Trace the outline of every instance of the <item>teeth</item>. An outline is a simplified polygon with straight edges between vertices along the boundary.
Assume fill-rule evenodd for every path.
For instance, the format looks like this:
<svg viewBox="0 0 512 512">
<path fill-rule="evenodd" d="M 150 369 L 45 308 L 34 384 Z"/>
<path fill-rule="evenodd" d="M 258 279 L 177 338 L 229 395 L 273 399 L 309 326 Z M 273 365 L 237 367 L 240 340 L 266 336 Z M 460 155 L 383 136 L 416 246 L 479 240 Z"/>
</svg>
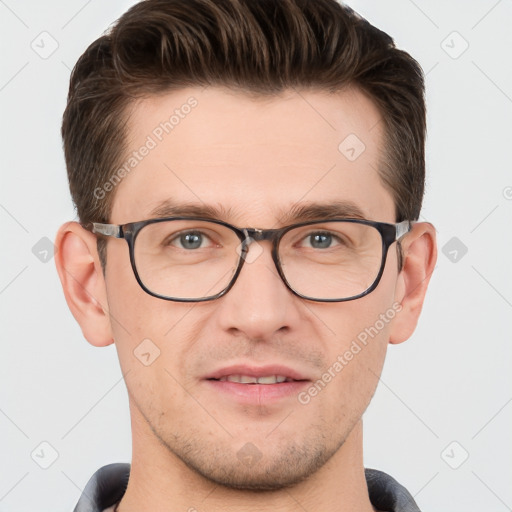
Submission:
<svg viewBox="0 0 512 512">
<path fill-rule="evenodd" d="M 258 377 L 258 378 L 250 376 L 242 375 L 230 375 L 219 378 L 220 381 L 227 381 L 246 384 L 270 384 L 281 383 L 287 381 L 292 381 L 292 379 L 279 375 L 273 375 Z"/>
<path fill-rule="evenodd" d="M 278 376 L 262 376 L 264 377 L 259 377 L 257 380 L 259 384 L 274 384 L 278 382 L 277 377 Z"/>
<path fill-rule="evenodd" d="M 228 381 L 233 382 L 249 384 L 250 383 L 256 383 L 258 379 L 254 377 L 239 375 L 232 375 L 228 376 Z"/>
</svg>

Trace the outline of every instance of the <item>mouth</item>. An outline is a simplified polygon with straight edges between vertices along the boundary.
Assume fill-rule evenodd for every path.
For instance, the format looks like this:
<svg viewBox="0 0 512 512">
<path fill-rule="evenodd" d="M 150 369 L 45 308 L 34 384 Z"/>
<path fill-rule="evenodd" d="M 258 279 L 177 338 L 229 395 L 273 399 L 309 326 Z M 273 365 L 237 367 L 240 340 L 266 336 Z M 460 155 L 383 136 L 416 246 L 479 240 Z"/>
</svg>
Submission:
<svg viewBox="0 0 512 512">
<path fill-rule="evenodd" d="M 258 367 L 245 364 L 233 365 L 216 370 L 204 377 L 207 380 L 213 380 L 223 382 L 232 382 L 242 384 L 256 384 L 271 385 L 280 384 L 285 382 L 304 381 L 310 380 L 299 371 L 283 365 L 267 365 Z"/>
<path fill-rule="evenodd" d="M 285 382 L 289 382 L 302 381 L 302 379 L 294 379 L 281 375 L 271 375 L 256 377 L 248 375 L 236 374 L 231 374 L 217 379 L 213 378 L 207 379 L 208 380 L 225 381 L 238 383 L 243 384 L 248 384 L 252 385 L 257 384 L 270 385 L 277 384 Z"/>
<path fill-rule="evenodd" d="M 269 365 L 262 367 L 257 367 L 246 365 L 236 365 L 217 370 L 203 378 L 212 390 L 228 396 L 236 402 L 248 405 L 256 405 L 269 404 L 286 399 L 293 398 L 311 380 L 298 371 L 282 365 Z"/>
</svg>

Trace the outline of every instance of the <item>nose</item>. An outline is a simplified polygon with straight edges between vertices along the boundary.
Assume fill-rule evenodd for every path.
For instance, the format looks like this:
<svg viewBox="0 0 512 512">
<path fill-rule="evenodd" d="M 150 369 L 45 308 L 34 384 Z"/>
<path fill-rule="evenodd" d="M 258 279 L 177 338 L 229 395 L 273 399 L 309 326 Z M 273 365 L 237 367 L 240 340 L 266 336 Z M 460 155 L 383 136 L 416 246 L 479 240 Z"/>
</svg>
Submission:
<svg viewBox="0 0 512 512">
<path fill-rule="evenodd" d="M 271 254 L 271 241 L 253 241 L 249 245 L 244 264 L 238 277 L 232 288 L 222 297 L 218 300 L 217 318 L 222 330 L 234 333 L 243 333 L 247 338 L 255 340 L 263 340 L 268 339 L 277 333 L 288 331 L 298 324 L 300 317 L 298 309 L 300 299 L 289 290 L 279 276 Z"/>
</svg>

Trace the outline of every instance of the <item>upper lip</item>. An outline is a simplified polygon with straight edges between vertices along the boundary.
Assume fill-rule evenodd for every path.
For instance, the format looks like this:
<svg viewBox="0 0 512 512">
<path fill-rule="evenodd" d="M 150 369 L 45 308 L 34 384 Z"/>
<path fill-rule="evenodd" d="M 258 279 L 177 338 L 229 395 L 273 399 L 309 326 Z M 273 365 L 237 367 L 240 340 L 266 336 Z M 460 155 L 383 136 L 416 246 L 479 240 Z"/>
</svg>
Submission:
<svg viewBox="0 0 512 512">
<path fill-rule="evenodd" d="M 203 378 L 206 379 L 219 379 L 222 377 L 232 375 L 243 375 L 257 378 L 260 377 L 274 375 L 284 376 L 294 380 L 309 380 L 308 378 L 297 371 L 284 365 L 275 365 L 255 366 L 243 364 L 239 364 L 221 368 L 210 373 Z"/>
</svg>

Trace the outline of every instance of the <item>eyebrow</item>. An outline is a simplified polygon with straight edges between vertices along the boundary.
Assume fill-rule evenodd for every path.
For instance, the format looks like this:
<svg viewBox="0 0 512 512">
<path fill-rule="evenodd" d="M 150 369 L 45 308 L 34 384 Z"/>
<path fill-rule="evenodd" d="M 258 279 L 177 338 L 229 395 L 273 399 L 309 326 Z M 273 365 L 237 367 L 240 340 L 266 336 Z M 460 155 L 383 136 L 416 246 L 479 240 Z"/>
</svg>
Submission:
<svg viewBox="0 0 512 512">
<path fill-rule="evenodd" d="M 222 205 L 216 206 L 209 205 L 202 203 L 178 203 L 170 199 L 165 199 L 149 212 L 150 218 L 161 218 L 177 216 L 184 216 L 201 217 L 216 220 L 228 218 L 232 214 L 232 210 L 224 208 Z"/>
<path fill-rule="evenodd" d="M 276 216 L 283 225 L 299 222 L 314 220 L 330 220 L 339 218 L 343 219 L 348 218 L 363 219 L 367 219 L 367 217 L 361 208 L 351 201 L 347 200 L 341 200 L 322 203 L 297 203 L 282 211 Z M 215 206 L 202 203 L 178 203 L 170 199 L 166 199 L 154 207 L 149 213 L 149 218 L 158 218 L 186 216 L 198 217 L 215 220 L 222 220 L 227 221 L 234 216 L 235 212 L 232 208 L 226 208 L 221 205 Z"/>
<path fill-rule="evenodd" d="M 353 202 L 348 200 L 341 200 L 327 203 L 308 203 L 294 204 L 289 211 L 284 213 L 280 218 L 286 223 L 299 222 L 313 220 L 326 220 L 340 218 L 347 218 L 366 219 L 367 217 L 360 207 Z"/>
</svg>

